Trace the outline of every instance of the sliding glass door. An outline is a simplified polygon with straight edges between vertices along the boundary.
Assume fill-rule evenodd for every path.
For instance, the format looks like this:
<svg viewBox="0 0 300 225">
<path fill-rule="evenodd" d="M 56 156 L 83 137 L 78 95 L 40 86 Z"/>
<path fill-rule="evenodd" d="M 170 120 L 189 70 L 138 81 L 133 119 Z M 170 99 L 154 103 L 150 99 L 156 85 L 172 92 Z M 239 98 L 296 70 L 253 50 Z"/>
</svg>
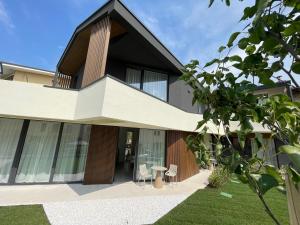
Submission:
<svg viewBox="0 0 300 225">
<path fill-rule="evenodd" d="M 150 172 L 152 166 L 164 166 L 165 164 L 165 131 L 158 130 L 140 129 L 139 138 L 138 152 L 137 156 L 136 177 L 138 177 L 139 171 L 139 166 L 145 163 L 147 168 Z M 153 172 L 153 179 L 155 174 Z"/>
<path fill-rule="evenodd" d="M 12 119 L 0 118 L 0 183 L 7 183 L 8 181 L 12 165 L 16 151 L 21 131 L 23 123 L 23 120 Z"/>
<path fill-rule="evenodd" d="M 31 121 L 29 126 L 18 169 L 17 174 L 15 181 L 17 183 L 45 182 L 49 182 L 53 161 L 60 127 L 60 123 L 54 122 L 49 122 Z"/>
<path fill-rule="evenodd" d="M 56 182 L 62 182 L 81 181 L 83 180 L 85 164 L 86 160 L 89 141 L 90 129 L 90 125 L 70 124 L 64 124 L 64 126 L 57 159 L 53 181 Z"/>
</svg>

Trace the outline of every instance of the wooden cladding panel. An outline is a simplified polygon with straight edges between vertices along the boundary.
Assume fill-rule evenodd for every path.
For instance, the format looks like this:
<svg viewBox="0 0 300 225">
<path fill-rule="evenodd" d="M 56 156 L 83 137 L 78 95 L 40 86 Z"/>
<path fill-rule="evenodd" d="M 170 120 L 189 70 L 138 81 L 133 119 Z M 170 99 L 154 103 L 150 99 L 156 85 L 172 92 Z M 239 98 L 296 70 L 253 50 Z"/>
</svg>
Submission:
<svg viewBox="0 0 300 225">
<path fill-rule="evenodd" d="M 90 139 L 85 171 L 84 178 L 84 184 L 108 184 L 113 182 L 113 180 L 115 169 L 115 160 L 117 148 L 118 127 L 93 125 L 91 129 Z"/>
<path fill-rule="evenodd" d="M 64 57 L 62 62 L 58 69 L 61 73 L 73 76 L 77 73 L 81 66 L 85 63 L 88 49 L 91 31 L 91 27 L 89 27 L 82 31 L 76 36 L 69 49 Z"/>
<path fill-rule="evenodd" d="M 91 28 L 91 32 L 86 61 L 85 66 L 82 84 L 83 87 L 104 76 L 105 69 L 108 49 L 109 41 L 110 37 L 111 23 L 109 17 L 105 17 Z"/>
<path fill-rule="evenodd" d="M 185 138 L 191 133 L 180 131 L 167 131 L 167 166 L 169 167 L 170 164 L 174 164 L 178 166 L 178 172 L 177 177 L 178 181 L 181 181 L 190 177 L 198 173 L 199 172 L 199 168 L 196 162 L 196 160 L 193 152 L 188 149 L 186 144 L 185 142 Z"/>
</svg>

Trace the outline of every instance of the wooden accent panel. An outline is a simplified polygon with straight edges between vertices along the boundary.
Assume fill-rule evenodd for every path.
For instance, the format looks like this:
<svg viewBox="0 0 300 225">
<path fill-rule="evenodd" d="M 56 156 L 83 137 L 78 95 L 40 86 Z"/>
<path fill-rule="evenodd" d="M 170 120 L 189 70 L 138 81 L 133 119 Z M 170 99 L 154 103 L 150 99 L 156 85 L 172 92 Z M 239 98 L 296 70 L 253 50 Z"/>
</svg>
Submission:
<svg viewBox="0 0 300 225">
<path fill-rule="evenodd" d="M 85 62 L 87 54 L 89 43 L 91 31 L 91 27 L 88 27 L 79 33 L 75 38 L 70 47 L 68 51 L 64 57 L 62 62 L 58 69 L 61 73 L 73 76 L 77 73 L 80 68 Z"/>
<path fill-rule="evenodd" d="M 84 178 L 84 184 L 108 184 L 113 182 L 113 180 L 115 169 L 115 160 L 117 148 L 118 132 L 118 127 L 93 125 L 91 129 L 90 139 L 85 171 Z"/>
<path fill-rule="evenodd" d="M 178 181 L 181 181 L 190 177 L 198 173 L 199 172 L 199 168 L 196 162 L 196 160 L 193 152 L 189 150 L 188 150 L 187 146 L 185 142 L 185 138 L 191 133 L 180 131 L 167 131 L 167 166 L 169 167 L 170 164 L 174 164 L 178 166 Z"/>
<path fill-rule="evenodd" d="M 111 25 L 111 30 L 110 39 L 111 39 L 115 37 L 119 36 L 127 32 L 127 31 L 121 24 L 114 20 L 112 20 Z"/>
<path fill-rule="evenodd" d="M 92 26 L 88 50 L 87 55 L 84 72 L 82 84 L 83 87 L 104 76 L 105 69 L 108 49 L 110 34 L 111 27 L 111 23 L 109 17 L 106 17 L 97 23 Z"/>
</svg>

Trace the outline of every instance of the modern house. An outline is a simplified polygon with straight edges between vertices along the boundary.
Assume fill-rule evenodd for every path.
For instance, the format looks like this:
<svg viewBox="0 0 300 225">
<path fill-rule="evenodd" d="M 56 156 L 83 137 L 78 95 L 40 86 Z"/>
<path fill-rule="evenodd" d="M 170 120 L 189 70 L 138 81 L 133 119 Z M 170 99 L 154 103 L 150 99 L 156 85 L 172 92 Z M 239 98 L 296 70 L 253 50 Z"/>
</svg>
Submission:
<svg viewBox="0 0 300 225">
<path fill-rule="evenodd" d="M 187 149 L 184 138 L 195 130 L 196 125 L 202 118 L 202 108 L 192 104 L 192 90 L 179 79 L 183 67 L 179 60 L 118 0 L 110 0 L 77 27 L 57 65 L 57 69 L 52 84 L 43 81 L 45 85 L 31 79 L 27 83 L 0 79 L 0 184 L 56 183 L 79 182 L 86 184 L 97 184 L 110 183 L 123 179 L 136 180 L 140 164 L 146 164 L 149 170 L 152 165 L 165 165 L 176 164 L 178 168 L 178 181 L 183 180 L 199 172 L 193 153 Z M 2 62 L 2 76 L 7 76 L 8 65 Z M 264 128 L 257 126 L 256 132 L 268 133 Z M 217 133 L 216 127 L 211 126 L 210 133 Z M 39 75 L 47 71 L 34 71 Z M 232 130 L 237 129 L 236 123 Z"/>
</svg>

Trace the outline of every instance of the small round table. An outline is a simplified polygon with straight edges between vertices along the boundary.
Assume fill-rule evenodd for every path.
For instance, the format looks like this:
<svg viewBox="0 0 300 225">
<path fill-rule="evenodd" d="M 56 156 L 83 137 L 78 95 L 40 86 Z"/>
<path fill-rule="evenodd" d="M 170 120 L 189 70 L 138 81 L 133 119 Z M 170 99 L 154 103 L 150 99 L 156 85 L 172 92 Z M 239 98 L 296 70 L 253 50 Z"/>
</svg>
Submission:
<svg viewBox="0 0 300 225">
<path fill-rule="evenodd" d="M 161 188 L 163 187 L 162 176 L 162 172 L 167 170 L 167 168 L 162 166 L 152 166 L 151 169 L 156 171 L 156 176 L 154 184 L 155 189 L 156 188 Z"/>
</svg>

